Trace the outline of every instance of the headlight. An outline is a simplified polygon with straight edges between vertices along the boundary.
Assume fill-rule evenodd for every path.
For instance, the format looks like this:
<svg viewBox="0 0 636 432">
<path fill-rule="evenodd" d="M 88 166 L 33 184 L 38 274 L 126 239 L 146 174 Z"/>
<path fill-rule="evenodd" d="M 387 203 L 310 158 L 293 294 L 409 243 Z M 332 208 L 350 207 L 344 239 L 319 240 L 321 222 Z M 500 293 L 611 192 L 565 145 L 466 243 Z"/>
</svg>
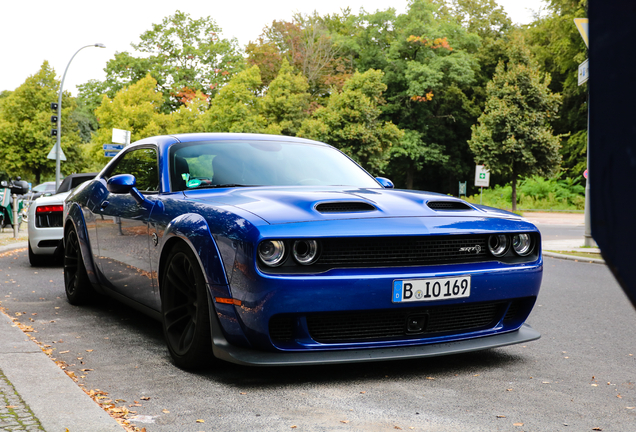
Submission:
<svg viewBox="0 0 636 432">
<path fill-rule="evenodd" d="M 258 248 L 258 253 L 260 258 L 263 262 L 265 264 L 272 267 L 275 267 L 279 265 L 284 261 L 285 255 L 285 245 L 283 241 L 275 240 L 267 240 L 262 242 L 261 242 Z"/>
<path fill-rule="evenodd" d="M 505 235 L 490 235 L 488 242 L 488 246 L 490 251 L 495 257 L 499 257 L 504 256 L 508 249 L 508 237 Z"/>
<path fill-rule="evenodd" d="M 533 246 L 531 238 L 529 234 L 517 234 L 513 235 L 512 240 L 512 245 L 514 250 L 518 255 L 522 256 L 526 256 L 532 252 Z"/>
<path fill-rule="evenodd" d="M 309 265 L 313 263 L 317 259 L 318 255 L 318 242 L 315 240 L 298 240 L 294 242 L 293 249 L 293 254 L 294 258 L 299 264 L 304 265 Z"/>
</svg>

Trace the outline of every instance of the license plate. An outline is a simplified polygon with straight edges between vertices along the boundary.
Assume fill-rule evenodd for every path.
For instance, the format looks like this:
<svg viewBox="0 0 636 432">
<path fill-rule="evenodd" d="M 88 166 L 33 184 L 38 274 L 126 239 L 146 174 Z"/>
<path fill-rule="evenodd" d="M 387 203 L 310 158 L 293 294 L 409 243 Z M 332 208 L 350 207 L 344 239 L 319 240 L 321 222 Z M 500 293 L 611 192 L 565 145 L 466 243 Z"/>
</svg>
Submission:
<svg viewBox="0 0 636 432">
<path fill-rule="evenodd" d="M 404 302 L 419 302 L 461 298 L 470 297 L 471 280 L 470 276 L 462 276 L 460 277 L 417 279 L 395 280 L 393 283 L 393 303 Z"/>
</svg>

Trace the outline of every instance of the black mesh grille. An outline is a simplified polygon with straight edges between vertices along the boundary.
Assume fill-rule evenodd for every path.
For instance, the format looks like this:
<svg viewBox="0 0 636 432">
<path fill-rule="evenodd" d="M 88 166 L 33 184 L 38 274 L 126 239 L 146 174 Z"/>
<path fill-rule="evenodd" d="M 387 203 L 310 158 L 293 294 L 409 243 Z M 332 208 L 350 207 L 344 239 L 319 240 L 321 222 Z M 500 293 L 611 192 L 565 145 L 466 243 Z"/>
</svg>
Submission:
<svg viewBox="0 0 636 432">
<path fill-rule="evenodd" d="M 472 208 L 466 204 L 456 201 L 432 201 L 427 203 L 428 207 L 434 210 L 472 210 Z"/>
<path fill-rule="evenodd" d="M 332 203 L 321 203 L 316 206 L 316 210 L 321 213 L 335 213 L 358 212 L 365 212 L 377 210 L 373 205 L 363 202 L 334 202 Z"/>
<path fill-rule="evenodd" d="M 373 311 L 311 314 L 306 316 L 309 333 L 314 340 L 323 343 L 350 342 L 360 341 L 402 339 L 415 337 L 419 338 L 447 333 L 460 333 L 491 328 L 500 320 L 507 305 L 507 302 L 497 302 L 466 305 L 436 306 Z M 293 339 L 293 320 L 290 315 L 276 315 L 270 321 L 270 336 L 274 342 L 286 342 Z M 420 331 L 413 331 L 407 327 L 409 318 L 426 316 Z"/>
<path fill-rule="evenodd" d="M 487 236 L 447 236 L 368 238 L 322 239 L 322 252 L 317 264 L 330 266 L 349 265 L 422 265 L 451 262 L 474 262 L 489 257 L 487 250 Z"/>
<path fill-rule="evenodd" d="M 60 212 L 56 212 L 36 213 L 35 226 L 39 228 L 58 227 L 63 227 L 63 215 L 61 211 Z"/>
</svg>

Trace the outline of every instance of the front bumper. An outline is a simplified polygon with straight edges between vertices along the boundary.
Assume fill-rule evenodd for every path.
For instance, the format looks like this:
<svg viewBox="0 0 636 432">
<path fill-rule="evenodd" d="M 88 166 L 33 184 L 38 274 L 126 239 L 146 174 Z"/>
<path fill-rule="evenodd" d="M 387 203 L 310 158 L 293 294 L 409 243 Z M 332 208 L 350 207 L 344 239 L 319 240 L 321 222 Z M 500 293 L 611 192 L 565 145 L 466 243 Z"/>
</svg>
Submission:
<svg viewBox="0 0 636 432">
<path fill-rule="evenodd" d="M 217 318 L 213 316 L 211 320 L 211 330 L 214 356 L 219 359 L 240 365 L 261 366 L 321 365 L 376 361 L 400 360 L 440 356 L 454 354 L 458 354 L 527 342 L 539 339 L 541 334 L 527 324 L 523 324 L 518 330 L 499 334 L 451 342 L 402 347 L 319 351 L 313 350 L 305 352 L 275 352 L 263 351 L 231 345 L 224 336 Z"/>
</svg>

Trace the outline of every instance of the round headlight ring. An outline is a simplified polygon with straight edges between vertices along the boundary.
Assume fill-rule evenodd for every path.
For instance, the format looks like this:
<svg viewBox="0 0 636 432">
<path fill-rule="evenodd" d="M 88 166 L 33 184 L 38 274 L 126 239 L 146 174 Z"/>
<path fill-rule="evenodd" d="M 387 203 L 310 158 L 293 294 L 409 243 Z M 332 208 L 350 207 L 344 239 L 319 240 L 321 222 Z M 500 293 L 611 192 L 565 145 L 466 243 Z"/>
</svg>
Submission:
<svg viewBox="0 0 636 432">
<path fill-rule="evenodd" d="M 319 251 L 319 246 L 317 240 L 298 240 L 293 243 L 292 253 L 294 258 L 299 264 L 304 265 L 308 265 L 312 264 L 317 260 Z"/>
<path fill-rule="evenodd" d="M 496 257 L 500 257 L 506 254 L 509 246 L 508 236 L 504 235 L 490 235 L 488 242 L 488 246 L 491 253 Z"/>
<path fill-rule="evenodd" d="M 526 256 L 530 254 L 533 249 L 533 243 L 530 234 L 524 233 L 520 234 L 514 234 L 512 238 L 512 242 L 513 250 L 520 256 Z"/>
<path fill-rule="evenodd" d="M 275 267 L 280 265 L 284 262 L 285 254 L 285 245 L 283 241 L 277 240 L 265 240 L 259 244 L 258 249 L 258 253 L 259 257 L 264 264 L 271 267 Z"/>
</svg>

